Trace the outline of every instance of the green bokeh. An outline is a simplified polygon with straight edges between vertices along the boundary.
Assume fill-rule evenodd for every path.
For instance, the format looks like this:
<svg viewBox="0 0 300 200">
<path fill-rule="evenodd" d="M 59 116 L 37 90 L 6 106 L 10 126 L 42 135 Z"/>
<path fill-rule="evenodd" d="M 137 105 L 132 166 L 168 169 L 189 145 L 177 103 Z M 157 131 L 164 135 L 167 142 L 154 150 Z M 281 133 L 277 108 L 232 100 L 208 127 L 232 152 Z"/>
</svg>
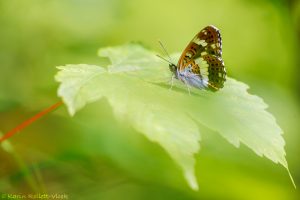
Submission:
<svg viewBox="0 0 300 200">
<path fill-rule="evenodd" d="M 268 0 L 263 1 L 237 0 L 217 1 L 191 0 L 182 1 L 176 0 L 127 0 L 72 0 L 33 0 L 29 1 L 9 0 L 0 0 L 0 131 L 6 132 L 34 114 L 58 101 L 56 94 L 58 83 L 54 82 L 55 66 L 71 63 L 77 64 L 81 63 L 101 65 L 107 61 L 96 56 L 99 47 L 118 45 L 131 41 L 139 41 L 156 51 L 161 51 L 157 42 L 158 38 L 165 44 L 169 52 L 180 52 L 200 29 L 209 24 L 217 26 L 221 31 L 223 39 L 223 56 L 229 75 L 251 86 L 250 92 L 261 96 L 269 106 L 269 110 L 275 117 L 285 133 L 287 158 L 291 172 L 295 179 L 296 184 L 300 186 L 300 160 L 298 152 L 300 123 L 300 111 L 299 107 L 300 87 L 299 79 L 300 51 L 300 1 Z M 110 107 L 106 101 L 102 100 L 87 107 L 71 118 L 63 107 L 38 121 L 9 140 L 14 150 L 9 152 L 0 148 L 0 194 L 5 193 L 17 194 L 52 193 L 68 194 L 71 199 L 119 199 L 296 199 L 300 194 L 293 187 L 284 169 L 268 160 L 257 156 L 244 146 L 236 149 L 214 133 L 203 135 L 200 152 L 196 155 L 197 161 L 196 171 L 200 187 L 199 193 L 190 190 L 183 178 L 180 170 L 162 149 L 114 118 Z"/>
</svg>

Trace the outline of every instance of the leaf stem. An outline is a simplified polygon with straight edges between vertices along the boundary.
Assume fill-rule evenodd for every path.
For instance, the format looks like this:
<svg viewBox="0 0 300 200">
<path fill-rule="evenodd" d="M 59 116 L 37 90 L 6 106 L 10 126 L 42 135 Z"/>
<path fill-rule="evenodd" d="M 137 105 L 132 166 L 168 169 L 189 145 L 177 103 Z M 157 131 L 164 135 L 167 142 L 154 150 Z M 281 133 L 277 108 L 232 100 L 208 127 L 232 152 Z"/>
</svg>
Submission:
<svg viewBox="0 0 300 200">
<path fill-rule="evenodd" d="M 38 113 L 32 117 L 20 124 L 16 127 L 10 131 L 4 134 L 0 139 L 0 143 L 11 137 L 15 134 L 28 126 L 32 123 L 34 122 L 43 116 L 54 110 L 63 104 L 63 103 L 64 102 L 60 101 L 58 102 L 46 109 Z"/>
</svg>

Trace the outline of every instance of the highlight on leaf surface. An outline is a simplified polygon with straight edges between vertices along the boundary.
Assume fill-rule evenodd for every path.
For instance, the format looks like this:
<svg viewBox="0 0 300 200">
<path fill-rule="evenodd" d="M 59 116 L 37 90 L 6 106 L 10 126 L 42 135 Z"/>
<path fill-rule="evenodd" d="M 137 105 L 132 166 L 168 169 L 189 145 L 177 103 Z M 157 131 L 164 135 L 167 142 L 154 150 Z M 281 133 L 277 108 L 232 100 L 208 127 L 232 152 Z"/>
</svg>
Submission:
<svg viewBox="0 0 300 200">
<path fill-rule="evenodd" d="M 122 46 L 103 48 L 99 50 L 98 55 L 109 58 L 112 64 L 107 67 L 83 64 L 59 66 L 59 71 L 55 78 L 60 83 L 58 94 L 63 100 L 67 106 L 69 113 L 73 115 L 87 104 L 105 97 L 110 104 L 116 117 L 127 122 L 139 132 L 145 135 L 148 139 L 161 145 L 178 165 L 182 168 L 184 176 L 189 185 L 192 189 L 197 190 L 198 186 L 195 175 L 195 160 L 194 155 L 199 151 L 201 134 L 201 127 L 199 123 L 218 133 L 230 143 L 237 147 L 242 143 L 254 151 L 257 155 L 266 157 L 274 162 L 279 163 L 288 170 L 288 166 L 285 156 L 283 132 L 272 115 L 266 111 L 267 106 L 260 97 L 249 94 L 247 85 L 228 77 L 224 88 L 215 93 L 209 91 L 193 89 L 191 95 L 187 92 L 185 85 L 175 81 L 175 85 L 171 91 L 168 82 L 172 77 L 166 63 L 157 58 L 155 53 L 137 44 L 127 44 Z"/>
</svg>

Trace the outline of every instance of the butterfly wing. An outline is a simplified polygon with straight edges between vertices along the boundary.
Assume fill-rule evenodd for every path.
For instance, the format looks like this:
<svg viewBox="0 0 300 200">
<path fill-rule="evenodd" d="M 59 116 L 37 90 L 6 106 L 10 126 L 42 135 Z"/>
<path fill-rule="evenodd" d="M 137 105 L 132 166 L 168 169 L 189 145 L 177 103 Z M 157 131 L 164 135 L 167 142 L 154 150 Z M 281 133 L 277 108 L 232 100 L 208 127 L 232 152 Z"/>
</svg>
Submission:
<svg viewBox="0 0 300 200">
<path fill-rule="evenodd" d="M 179 72 L 182 72 L 189 68 L 193 74 L 199 76 L 201 80 L 207 80 L 207 87 L 212 90 L 217 90 L 223 87 L 226 79 L 226 72 L 223 60 L 222 59 L 222 43 L 221 36 L 219 31 L 216 27 L 212 26 L 207 26 L 198 33 L 188 45 L 183 52 L 178 62 L 177 66 Z"/>
</svg>

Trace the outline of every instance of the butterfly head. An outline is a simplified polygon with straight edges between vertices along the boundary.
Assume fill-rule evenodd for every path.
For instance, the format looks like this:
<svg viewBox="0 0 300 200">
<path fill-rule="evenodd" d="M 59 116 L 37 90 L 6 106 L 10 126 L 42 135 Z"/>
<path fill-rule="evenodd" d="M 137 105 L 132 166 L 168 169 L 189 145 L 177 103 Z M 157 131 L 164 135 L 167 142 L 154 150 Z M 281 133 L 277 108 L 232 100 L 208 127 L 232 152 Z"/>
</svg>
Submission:
<svg viewBox="0 0 300 200">
<path fill-rule="evenodd" d="M 169 63 L 169 68 L 170 70 L 175 76 L 177 79 L 177 65 L 176 65 L 169 60 L 168 60 L 163 57 L 159 55 L 157 55 L 158 57 L 165 61 Z"/>
<path fill-rule="evenodd" d="M 170 71 L 174 74 L 176 75 L 177 73 L 177 66 L 175 64 L 171 63 L 170 62 L 169 67 Z"/>
</svg>

